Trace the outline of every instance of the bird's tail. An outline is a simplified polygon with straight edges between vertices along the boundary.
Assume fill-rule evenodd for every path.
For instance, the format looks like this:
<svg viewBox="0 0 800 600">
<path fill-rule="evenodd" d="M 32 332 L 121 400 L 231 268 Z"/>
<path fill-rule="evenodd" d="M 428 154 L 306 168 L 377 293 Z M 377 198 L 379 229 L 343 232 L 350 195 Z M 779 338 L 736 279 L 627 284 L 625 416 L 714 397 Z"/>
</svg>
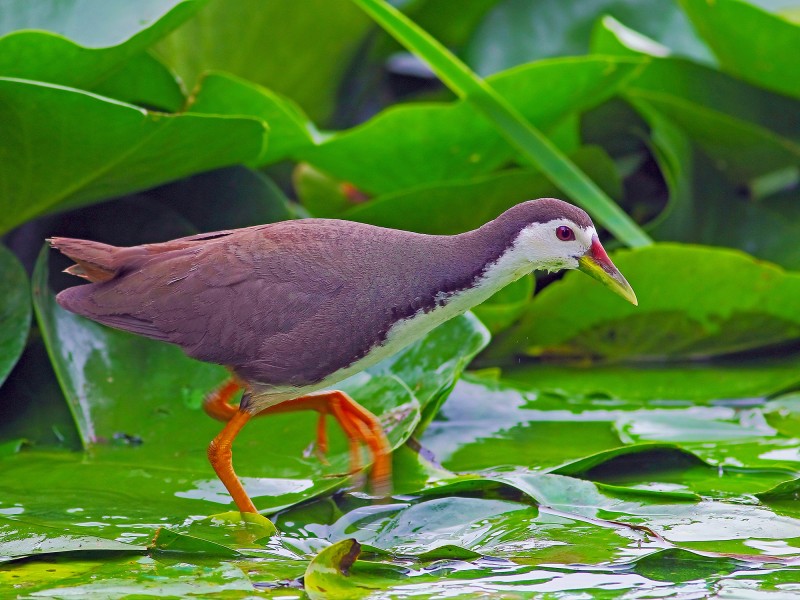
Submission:
<svg viewBox="0 0 800 600">
<path fill-rule="evenodd" d="M 118 274 L 117 257 L 118 247 L 93 241 L 60 237 L 54 237 L 47 240 L 53 248 L 57 249 L 76 263 L 64 271 L 68 273 L 86 279 L 91 282 L 104 282 L 112 279 Z"/>
</svg>

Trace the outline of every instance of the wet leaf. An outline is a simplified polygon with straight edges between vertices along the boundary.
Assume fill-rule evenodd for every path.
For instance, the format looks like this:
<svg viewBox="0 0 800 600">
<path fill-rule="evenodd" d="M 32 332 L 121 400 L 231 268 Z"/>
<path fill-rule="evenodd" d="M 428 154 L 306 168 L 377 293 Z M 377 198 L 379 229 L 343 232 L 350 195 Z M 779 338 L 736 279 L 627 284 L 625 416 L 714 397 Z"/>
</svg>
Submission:
<svg viewBox="0 0 800 600">
<path fill-rule="evenodd" d="M 226 546 L 200 538 L 177 532 L 170 529 L 160 528 L 156 533 L 149 547 L 150 552 L 161 553 L 183 553 L 195 555 L 206 555 L 230 558 L 239 556 L 238 552 Z"/>
<path fill-rule="evenodd" d="M 716 574 L 729 574 L 741 568 L 742 563 L 731 558 L 715 557 L 709 557 L 677 548 L 672 548 L 659 551 L 636 560 L 634 571 L 653 580 L 671 582 L 681 582 L 708 578 Z"/>
<path fill-rule="evenodd" d="M 357 598 L 370 592 L 365 589 L 360 589 L 347 581 L 346 577 L 351 567 L 358 557 L 361 547 L 355 539 L 346 539 L 328 547 L 317 555 L 309 564 L 304 577 L 304 589 L 312 600 L 323 599 Z"/>
<path fill-rule="evenodd" d="M 603 400 L 642 401 L 704 401 L 727 398 L 761 397 L 778 393 L 795 386 L 799 379 L 797 370 L 800 359 L 796 352 L 784 357 L 765 357 L 720 359 L 711 361 L 622 365 L 560 364 L 539 363 L 504 371 L 504 377 L 512 382 L 533 387 L 539 390 L 568 396 L 577 395 Z"/>
<path fill-rule="evenodd" d="M 772 400 L 765 404 L 762 411 L 768 424 L 776 429 L 781 433 L 787 436 L 800 437 L 800 393 L 793 393 Z"/>
<path fill-rule="evenodd" d="M 142 554 L 147 549 L 144 547 L 89 535 L 83 535 L 66 532 L 55 527 L 50 527 L 21 520 L 0 517 L 0 561 L 4 558 L 19 558 L 32 555 L 71 552 L 121 552 Z"/>
</svg>

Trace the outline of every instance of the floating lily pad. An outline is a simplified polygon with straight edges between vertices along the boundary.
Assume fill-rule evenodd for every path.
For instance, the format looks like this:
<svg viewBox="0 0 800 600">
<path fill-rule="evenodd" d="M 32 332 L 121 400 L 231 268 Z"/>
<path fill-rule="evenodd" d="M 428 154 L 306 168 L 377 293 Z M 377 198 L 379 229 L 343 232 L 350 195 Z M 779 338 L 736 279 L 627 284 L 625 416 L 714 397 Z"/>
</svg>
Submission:
<svg viewBox="0 0 800 600">
<path fill-rule="evenodd" d="M 304 589 L 312 600 L 347 598 L 357 598 L 368 594 L 369 590 L 358 587 L 348 582 L 346 578 L 350 568 L 357 559 L 361 549 L 360 544 L 354 539 L 346 539 L 328 547 L 317 555 L 309 564 L 304 577 Z"/>
</svg>

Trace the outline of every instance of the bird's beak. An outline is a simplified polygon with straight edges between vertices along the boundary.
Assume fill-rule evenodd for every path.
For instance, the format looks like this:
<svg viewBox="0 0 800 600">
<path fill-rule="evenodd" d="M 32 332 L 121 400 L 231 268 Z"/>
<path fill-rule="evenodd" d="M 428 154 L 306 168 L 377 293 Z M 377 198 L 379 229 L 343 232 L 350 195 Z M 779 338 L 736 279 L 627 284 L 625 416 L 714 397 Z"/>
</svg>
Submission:
<svg viewBox="0 0 800 600">
<path fill-rule="evenodd" d="M 612 262 L 605 251 L 598 238 L 594 235 L 590 249 L 579 259 L 579 270 L 594 278 L 631 303 L 638 306 L 638 302 L 634 291 L 621 273 Z"/>
</svg>

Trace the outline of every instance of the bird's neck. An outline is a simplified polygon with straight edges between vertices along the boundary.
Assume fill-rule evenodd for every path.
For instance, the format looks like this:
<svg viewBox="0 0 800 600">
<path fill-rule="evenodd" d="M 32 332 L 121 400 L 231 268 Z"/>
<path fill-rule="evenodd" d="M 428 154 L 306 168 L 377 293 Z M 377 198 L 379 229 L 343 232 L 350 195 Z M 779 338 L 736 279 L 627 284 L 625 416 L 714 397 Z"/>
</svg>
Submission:
<svg viewBox="0 0 800 600">
<path fill-rule="evenodd" d="M 522 248 L 516 247 L 514 243 L 519 231 L 511 228 L 505 224 L 492 221 L 479 229 L 452 237 L 455 252 L 461 259 L 460 269 L 464 275 L 469 274 L 469 284 L 448 295 L 454 300 L 458 297 L 462 303 L 467 302 L 469 308 L 479 304 L 504 287 L 532 271 L 535 266 Z"/>
</svg>

